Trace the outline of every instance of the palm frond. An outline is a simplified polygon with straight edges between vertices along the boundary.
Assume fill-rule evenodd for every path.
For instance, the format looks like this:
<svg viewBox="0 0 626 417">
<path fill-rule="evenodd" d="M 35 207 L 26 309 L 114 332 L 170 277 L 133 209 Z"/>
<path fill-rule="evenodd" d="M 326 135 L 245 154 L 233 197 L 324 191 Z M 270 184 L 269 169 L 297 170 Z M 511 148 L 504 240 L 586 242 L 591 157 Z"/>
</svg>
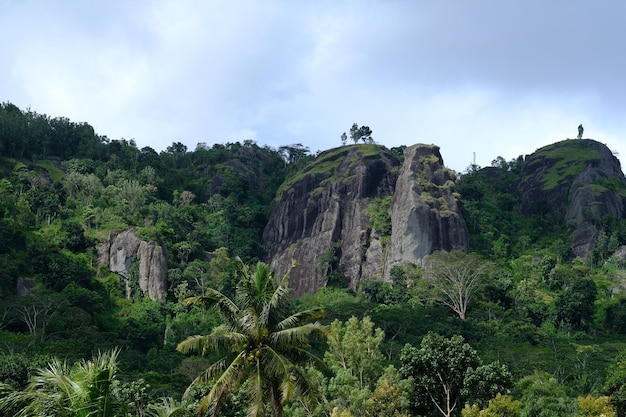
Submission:
<svg viewBox="0 0 626 417">
<path fill-rule="evenodd" d="M 283 330 L 272 332 L 269 336 L 272 345 L 276 348 L 285 349 L 301 347 L 307 347 L 310 345 L 309 338 L 312 334 L 316 334 L 321 337 L 325 336 L 328 330 L 327 326 L 323 325 L 317 321 L 313 323 L 309 323 L 296 327 L 287 328 Z"/>
<path fill-rule="evenodd" d="M 317 355 L 309 350 L 305 347 L 300 348 L 294 348 L 288 351 L 287 353 L 292 360 L 300 365 L 305 363 L 310 364 L 314 366 L 319 369 L 326 369 L 327 367 L 322 357 L 317 356 Z"/>
<path fill-rule="evenodd" d="M 307 397 L 307 400 L 313 400 L 319 388 L 312 384 L 306 374 L 305 370 L 296 364 L 288 357 L 268 347 L 267 349 L 268 355 L 266 366 L 270 374 L 280 382 L 281 404 L 288 402 L 297 392 Z M 311 359 L 321 362 L 321 359 L 306 350 L 301 350 L 300 354 L 306 352 Z"/>
<path fill-rule="evenodd" d="M 162 398 L 160 403 L 156 404 L 150 404 L 146 411 L 146 417 L 193 417 L 193 413 L 187 409 L 183 406 L 177 403 L 174 399 L 170 397 L 165 397 L 167 398 Z"/>
<path fill-rule="evenodd" d="M 292 368 L 296 366 L 289 358 L 268 346 L 264 349 L 267 355 L 264 355 L 264 362 L 263 364 L 267 374 L 272 378 L 275 378 L 281 381 L 289 378 L 291 373 Z"/>
<path fill-rule="evenodd" d="M 292 327 L 300 325 L 300 323 L 309 322 L 313 320 L 317 320 L 325 317 L 325 309 L 321 308 L 316 308 L 308 309 L 303 311 L 297 312 L 285 318 L 279 322 L 276 326 L 276 330 L 283 330 Z"/>
<path fill-rule="evenodd" d="M 212 415 L 218 411 L 214 404 L 221 404 L 223 397 L 227 396 L 230 392 L 240 384 L 245 369 L 245 352 L 240 352 L 230 361 L 222 360 L 212 365 L 202 374 L 194 380 L 190 386 L 185 392 L 184 396 L 188 395 L 191 387 L 199 383 L 206 383 L 217 377 L 210 391 L 202 400 L 198 409 L 201 414 L 212 408 Z"/>
<path fill-rule="evenodd" d="M 218 326 L 208 335 L 199 335 L 191 336 L 179 343 L 176 349 L 183 354 L 187 354 L 196 352 L 203 356 L 207 355 L 210 352 L 229 352 L 237 350 L 244 346 L 248 340 L 245 334 L 230 331 L 224 326 Z"/>
<path fill-rule="evenodd" d="M 214 308 L 225 318 L 228 323 L 232 326 L 236 323 L 236 319 L 239 313 L 239 307 L 234 301 L 216 289 L 210 288 L 206 290 L 205 295 L 189 297 L 183 301 L 183 305 L 188 307 L 189 306 L 196 305 L 201 306 L 206 309 Z"/>
<path fill-rule="evenodd" d="M 52 392 L 61 392 L 66 398 L 71 398 L 77 395 L 82 389 L 79 383 L 70 379 L 71 371 L 67 363 L 63 363 L 55 359 L 45 368 L 39 370 L 32 378 L 26 390 L 29 391 Z"/>
<path fill-rule="evenodd" d="M 298 366 L 291 368 L 291 373 L 288 384 L 284 381 L 284 387 L 281 383 L 281 392 L 286 394 L 285 401 L 287 400 L 297 393 L 305 400 L 308 402 L 313 403 L 320 397 L 320 385 L 311 381 L 304 368 Z"/>
<path fill-rule="evenodd" d="M 286 313 L 289 302 L 291 301 L 289 297 L 289 289 L 284 285 L 278 285 L 273 291 L 267 302 L 263 305 L 260 320 L 266 326 L 271 326 L 272 319 L 276 317 L 282 317 L 284 313 Z M 273 280 L 273 275 L 271 279 Z"/>
<path fill-rule="evenodd" d="M 248 417 L 261 417 L 265 415 L 264 386 L 264 377 L 261 371 L 259 359 L 256 359 L 255 366 L 254 377 L 249 380 L 248 391 L 250 399 L 250 405 L 248 411 Z"/>
</svg>

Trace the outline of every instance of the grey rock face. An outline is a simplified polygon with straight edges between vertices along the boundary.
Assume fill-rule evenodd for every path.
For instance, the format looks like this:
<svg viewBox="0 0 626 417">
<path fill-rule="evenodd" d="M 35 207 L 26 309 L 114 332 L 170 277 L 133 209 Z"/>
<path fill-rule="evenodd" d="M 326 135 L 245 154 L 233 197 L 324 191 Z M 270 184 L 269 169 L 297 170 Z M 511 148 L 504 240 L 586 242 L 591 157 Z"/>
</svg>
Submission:
<svg viewBox="0 0 626 417">
<path fill-rule="evenodd" d="M 30 280 L 26 278 L 21 277 L 17 277 L 17 294 L 21 296 L 33 295 L 33 293 L 34 283 Z"/>
<path fill-rule="evenodd" d="M 405 149 L 405 160 L 398 178 L 391 208 L 392 227 L 391 248 L 386 264 L 386 276 L 393 265 L 406 262 L 420 263 L 425 256 L 437 250 L 457 250 L 466 251 L 470 248 L 467 227 L 461 215 L 455 192 L 455 177 L 453 172 L 445 168 L 438 147 L 418 144 Z"/>
<path fill-rule="evenodd" d="M 119 274 L 125 279 L 126 296 L 130 297 L 132 293 L 129 270 L 134 258 L 138 263 L 138 285 L 143 295 L 155 300 L 164 301 L 166 296 L 167 286 L 167 265 L 162 248 L 153 242 L 145 242 L 137 237 L 135 227 L 118 234 L 111 234 L 107 242 L 99 247 L 99 263 L 107 265 L 111 271 Z"/>
<path fill-rule="evenodd" d="M 382 273 L 382 253 L 368 226 L 368 218 L 364 211 L 374 198 L 392 195 L 395 181 L 393 170 L 399 163 L 395 157 L 381 148 L 372 154 L 372 144 L 369 148 L 349 146 L 322 153 L 307 173 L 286 188 L 281 197 L 273 204 L 268 224 L 264 232 L 264 242 L 268 250 L 268 257 L 280 278 L 286 273 L 290 273 L 289 284 L 297 295 L 314 291 L 327 285 L 325 278 L 331 269 L 347 279 L 349 287 L 356 288 L 361 279 L 374 279 Z"/>
<path fill-rule="evenodd" d="M 624 214 L 624 193 L 626 182 L 619 161 L 605 145 L 593 140 L 569 140 L 558 142 L 540 149 L 527 158 L 521 173 L 521 181 L 517 185 L 521 198 L 521 210 L 527 215 L 548 215 L 555 222 L 563 222 L 572 233 L 571 248 L 573 255 L 585 258 L 595 246 L 598 234 L 594 221 L 606 215 L 622 218 Z"/>
<path fill-rule="evenodd" d="M 325 152 L 294 181 L 286 186 L 280 197 L 273 204 L 269 221 L 264 233 L 264 242 L 268 250 L 268 257 L 279 277 L 290 272 L 290 284 L 296 295 L 313 292 L 329 284 L 326 280 L 329 273 L 344 276 L 350 288 L 356 289 L 362 280 L 388 280 L 391 266 L 404 262 L 420 263 L 423 257 L 435 250 L 468 249 L 467 229 L 459 211 L 454 191 L 454 173 L 444 168 L 438 147 L 429 145 L 415 145 L 405 150 L 405 161 L 398 175 L 399 162 L 390 152 L 381 147 L 374 153 L 371 148 L 349 146 Z M 374 199 L 393 196 L 390 212 L 393 233 L 384 240 L 369 227 L 369 216 L 364 212 Z"/>
</svg>

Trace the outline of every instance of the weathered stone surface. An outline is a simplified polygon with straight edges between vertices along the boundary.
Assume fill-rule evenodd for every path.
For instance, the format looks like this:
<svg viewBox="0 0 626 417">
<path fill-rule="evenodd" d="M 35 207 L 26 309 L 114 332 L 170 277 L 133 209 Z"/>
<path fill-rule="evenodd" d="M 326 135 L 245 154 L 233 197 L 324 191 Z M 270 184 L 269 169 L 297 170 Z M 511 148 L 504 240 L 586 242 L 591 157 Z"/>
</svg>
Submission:
<svg viewBox="0 0 626 417">
<path fill-rule="evenodd" d="M 594 222 L 606 215 L 622 218 L 624 214 L 624 195 L 626 195 L 626 180 L 622 172 L 620 162 L 604 144 L 590 139 L 582 140 L 565 140 L 539 149 L 525 160 L 520 176 L 522 180 L 516 185 L 520 195 L 522 212 L 528 215 L 549 215 L 553 221 L 567 225 L 572 234 L 571 249 L 575 256 L 586 257 L 595 246 L 599 231 Z"/>
<path fill-rule="evenodd" d="M 167 286 L 167 265 L 162 248 L 153 242 L 144 242 L 136 236 L 136 228 L 132 228 L 117 234 L 111 233 L 107 242 L 99 246 L 99 263 L 106 265 L 110 270 L 119 274 L 125 279 L 126 297 L 131 297 L 132 293 L 129 270 L 134 258 L 138 263 L 138 285 L 143 295 L 155 300 L 165 301 Z"/>
<path fill-rule="evenodd" d="M 148 295 L 151 299 L 156 300 L 164 301 L 166 296 L 167 286 L 167 263 L 162 248 L 154 242 L 149 242 L 141 241 L 137 253 L 137 259 L 139 263 L 139 275 L 138 280 L 139 286 L 143 294 Z"/>
<path fill-rule="evenodd" d="M 395 180 L 394 169 L 400 163 L 389 151 L 374 145 L 360 145 L 340 148 L 322 153 L 303 175 L 287 186 L 278 200 L 273 204 L 268 224 L 264 233 L 264 242 L 268 250 L 268 257 L 280 278 L 289 271 L 290 284 L 296 295 L 314 291 L 326 285 L 325 277 L 329 271 L 321 266 L 323 259 L 333 253 L 336 259 L 328 265 L 346 278 L 349 287 L 356 288 L 361 279 L 375 279 L 381 275 L 383 266 L 381 246 L 372 235 L 364 209 L 377 197 L 381 198 L 393 193 Z M 296 267 L 291 268 L 293 260 Z"/>
<path fill-rule="evenodd" d="M 30 279 L 29 279 L 22 277 L 18 277 L 17 280 L 17 294 L 21 296 L 33 295 L 33 290 L 35 286 L 35 283 Z"/>
<path fill-rule="evenodd" d="M 405 159 L 396 186 L 391 208 L 392 227 L 391 248 L 386 261 L 386 277 L 393 265 L 406 262 L 420 263 L 425 256 L 437 250 L 456 250 L 467 251 L 469 247 L 468 231 L 464 219 L 462 218 L 455 193 L 455 174 L 444 167 L 438 146 L 418 144 L 405 149 Z"/>
<path fill-rule="evenodd" d="M 437 147 L 430 145 L 415 145 L 405 150 L 405 161 L 398 177 L 399 160 L 385 148 L 361 145 L 338 148 L 322 154 L 289 184 L 273 204 L 269 221 L 264 233 L 264 242 L 268 250 L 268 257 L 280 277 L 290 271 L 290 285 L 297 295 L 313 292 L 328 284 L 326 280 L 330 269 L 346 278 L 349 288 L 356 289 L 362 280 L 388 280 L 391 266 L 404 262 L 420 263 L 423 257 L 435 250 L 468 249 L 467 228 L 459 213 L 454 190 L 454 173 L 445 168 Z M 386 246 L 369 225 L 369 218 L 364 212 L 374 199 L 394 196 L 390 212 L 393 229 Z M 326 259 L 334 259 L 328 269 Z"/>
</svg>

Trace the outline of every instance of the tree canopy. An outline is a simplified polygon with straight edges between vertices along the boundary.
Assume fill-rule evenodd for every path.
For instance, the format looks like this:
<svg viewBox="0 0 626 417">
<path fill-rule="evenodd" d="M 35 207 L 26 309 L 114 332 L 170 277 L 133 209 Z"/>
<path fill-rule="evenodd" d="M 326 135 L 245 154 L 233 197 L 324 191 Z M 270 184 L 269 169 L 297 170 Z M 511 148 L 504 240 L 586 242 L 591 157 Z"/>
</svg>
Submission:
<svg viewBox="0 0 626 417">
<path fill-rule="evenodd" d="M 320 361 L 311 351 L 309 337 L 314 335 L 323 336 L 326 328 L 316 320 L 323 317 L 323 309 L 311 309 L 292 312 L 287 287 L 287 275 L 276 286 L 273 272 L 268 265 L 260 262 L 251 268 L 239 260 L 238 265 L 239 280 L 234 299 L 230 299 L 219 291 L 209 288 L 204 295 L 190 298 L 185 301 L 186 305 L 200 304 L 217 309 L 225 323 L 215 328 L 207 335 L 190 337 L 180 343 L 177 349 L 184 353 L 196 352 L 204 355 L 214 352 L 221 356 L 195 379 L 190 388 L 199 384 L 210 384 L 211 388 L 200 404 L 199 412 L 210 411 L 212 415 L 217 415 L 227 396 L 243 385 L 249 399 L 249 416 L 264 416 L 267 404 L 271 405 L 272 415 L 282 417 L 284 404 L 297 391 L 304 396 L 313 392 L 302 365 L 307 362 Z"/>
</svg>

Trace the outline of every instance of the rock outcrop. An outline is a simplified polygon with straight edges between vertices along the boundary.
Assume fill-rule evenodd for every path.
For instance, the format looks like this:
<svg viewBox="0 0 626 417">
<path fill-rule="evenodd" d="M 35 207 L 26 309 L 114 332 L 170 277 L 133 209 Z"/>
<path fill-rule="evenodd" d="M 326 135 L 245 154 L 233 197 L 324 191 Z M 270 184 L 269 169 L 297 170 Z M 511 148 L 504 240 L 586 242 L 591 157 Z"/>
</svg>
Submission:
<svg viewBox="0 0 626 417">
<path fill-rule="evenodd" d="M 117 234 L 111 233 L 108 240 L 99 247 L 99 263 L 108 266 L 110 270 L 119 274 L 124 278 L 127 297 L 131 297 L 133 290 L 133 285 L 136 284 L 143 295 L 155 300 L 164 301 L 166 297 L 167 285 L 167 264 L 162 248 L 153 242 L 147 242 L 137 238 L 135 227 Z M 133 262 L 137 262 L 137 283 L 132 282 L 130 271 Z"/>
<path fill-rule="evenodd" d="M 468 251 L 469 243 L 467 227 L 461 215 L 455 191 L 455 174 L 444 166 L 438 147 L 434 145 L 415 145 L 406 149 L 404 163 L 397 181 L 392 204 L 390 209 L 392 222 L 391 246 L 386 262 L 386 272 L 395 264 L 407 262 L 418 263 L 426 256 L 437 250 L 455 250 Z"/>
<path fill-rule="evenodd" d="M 363 277 L 374 273 L 382 265 L 380 245 L 378 250 L 370 250 L 375 246 L 368 225 L 368 218 L 363 212 L 375 197 L 381 198 L 393 194 L 395 179 L 393 172 L 400 162 L 388 151 L 375 145 L 359 145 L 339 148 L 322 153 L 289 183 L 284 185 L 272 207 L 268 224 L 264 233 L 264 242 L 268 250 L 268 256 L 279 277 L 290 272 L 289 286 L 293 288 L 296 295 L 314 291 L 327 285 L 327 277 L 333 270 L 336 276 L 342 275 L 354 289 Z"/>
<path fill-rule="evenodd" d="M 520 178 L 520 182 L 516 185 L 520 194 L 522 212 L 527 215 L 550 216 L 554 222 L 564 223 L 572 233 L 571 250 L 575 256 L 586 257 L 595 246 L 598 234 L 597 224 L 599 219 L 606 215 L 623 218 L 626 193 L 626 180 L 622 172 L 620 162 L 604 144 L 588 139 L 581 140 L 566 140 L 541 148 L 525 159 Z"/>
<path fill-rule="evenodd" d="M 283 186 L 272 207 L 268 224 L 264 233 L 264 242 L 268 250 L 268 257 L 279 277 L 290 272 L 290 284 L 296 295 L 312 292 L 329 284 L 331 279 L 345 279 L 347 287 L 356 289 L 362 280 L 388 280 L 391 266 L 404 262 L 419 263 L 424 256 L 438 249 L 456 249 L 467 250 L 468 240 L 466 227 L 459 213 L 454 192 L 454 173 L 444 168 L 438 147 L 430 145 L 416 145 L 406 149 L 404 165 L 400 171 L 400 160 L 386 149 L 376 145 L 356 145 L 334 149 L 320 154 L 317 159 Z M 391 236 L 383 236 L 371 227 L 367 209 L 375 200 L 394 196 L 388 213 L 392 227 Z"/>
</svg>

